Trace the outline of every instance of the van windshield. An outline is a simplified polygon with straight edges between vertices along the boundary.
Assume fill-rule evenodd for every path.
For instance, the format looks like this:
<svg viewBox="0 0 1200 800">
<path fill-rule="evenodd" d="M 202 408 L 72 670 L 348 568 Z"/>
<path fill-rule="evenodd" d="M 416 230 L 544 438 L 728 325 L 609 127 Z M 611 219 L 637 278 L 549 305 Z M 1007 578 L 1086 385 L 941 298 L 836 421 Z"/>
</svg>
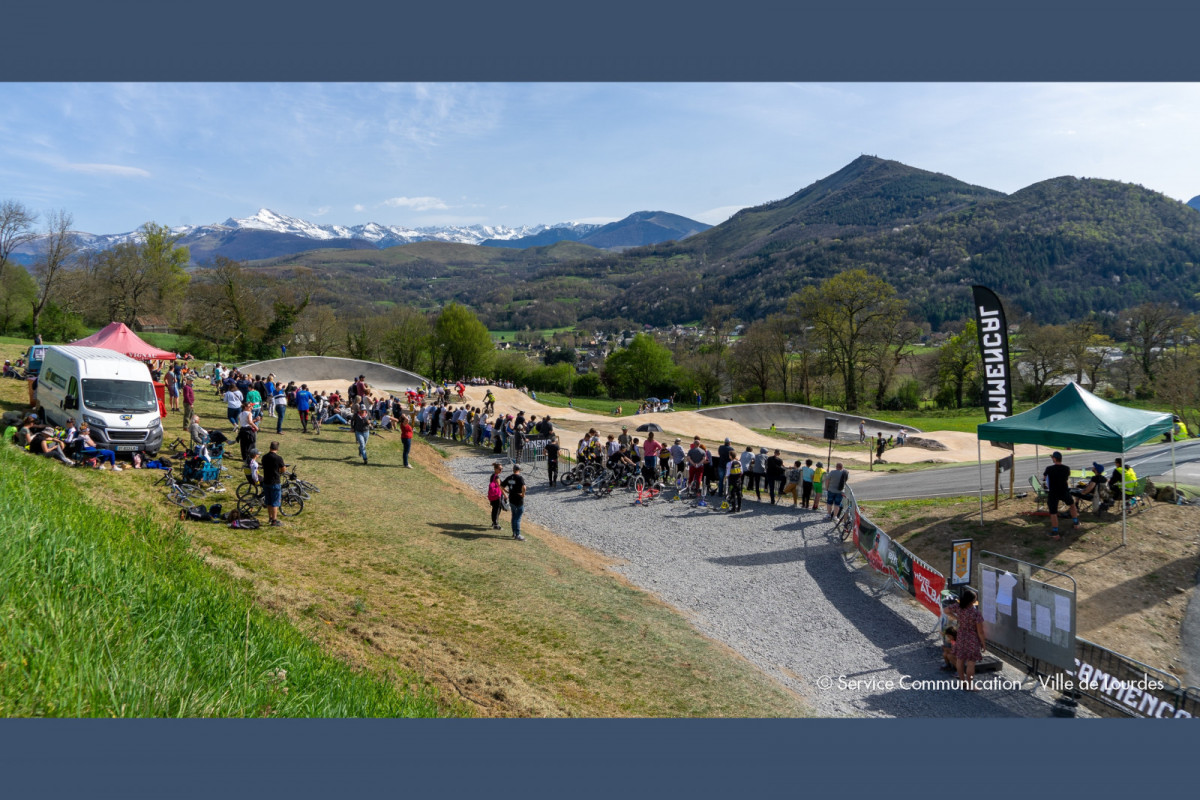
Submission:
<svg viewBox="0 0 1200 800">
<path fill-rule="evenodd" d="M 145 413 L 158 410 L 157 400 L 153 386 L 149 381 L 139 381 L 104 379 L 82 379 L 82 397 L 84 407 L 91 410 L 124 413 Z"/>
</svg>

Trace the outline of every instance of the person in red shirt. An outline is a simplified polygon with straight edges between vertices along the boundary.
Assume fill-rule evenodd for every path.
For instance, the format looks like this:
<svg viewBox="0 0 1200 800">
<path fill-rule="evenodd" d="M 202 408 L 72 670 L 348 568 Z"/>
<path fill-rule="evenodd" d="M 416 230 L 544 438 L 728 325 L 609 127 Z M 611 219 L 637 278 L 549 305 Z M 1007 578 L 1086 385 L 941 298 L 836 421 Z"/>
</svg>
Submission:
<svg viewBox="0 0 1200 800">
<path fill-rule="evenodd" d="M 403 464 L 404 468 L 412 469 L 409 458 L 413 436 L 413 429 L 410 420 L 410 416 L 402 414 L 400 418 L 400 426 L 403 449 Z"/>
</svg>

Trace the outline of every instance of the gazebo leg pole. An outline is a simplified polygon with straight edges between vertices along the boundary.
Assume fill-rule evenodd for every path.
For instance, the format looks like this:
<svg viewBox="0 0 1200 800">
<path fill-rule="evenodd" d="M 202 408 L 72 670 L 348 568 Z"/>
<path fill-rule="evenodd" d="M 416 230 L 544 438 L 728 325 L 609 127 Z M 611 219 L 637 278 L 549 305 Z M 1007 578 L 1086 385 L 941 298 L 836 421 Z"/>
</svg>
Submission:
<svg viewBox="0 0 1200 800">
<path fill-rule="evenodd" d="M 982 527 L 984 524 L 983 488 L 982 479 L 983 481 L 981 450 L 981 442 L 977 437 L 977 454 L 979 474 L 979 492 L 980 514 L 980 522 Z"/>
<path fill-rule="evenodd" d="M 1122 450 L 1122 469 L 1120 487 L 1121 485 L 1122 511 L 1122 546 L 1127 546 L 1127 517 L 1128 499 L 1126 489 L 1126 470 L 1128 469 L 1126 452 Z"/>
</svg>

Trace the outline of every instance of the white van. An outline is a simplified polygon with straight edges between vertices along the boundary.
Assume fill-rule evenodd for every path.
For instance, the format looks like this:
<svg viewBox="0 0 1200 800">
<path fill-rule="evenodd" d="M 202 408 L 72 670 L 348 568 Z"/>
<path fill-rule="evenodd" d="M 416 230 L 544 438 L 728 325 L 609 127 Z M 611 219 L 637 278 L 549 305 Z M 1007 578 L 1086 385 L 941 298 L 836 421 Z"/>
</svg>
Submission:
<svg viewBox="0 0 1200 800">
<path fill-rule="evenodd" d="M 144 363 L 108 349 L 70 346 L 47 346 L 39 374 L 37 400 L 44 410 L 47 420 L 63 426 L 69 417 L 87 423 L 97 447 L 119 451 L 143 451 L 154 454 L 162 447 L 163 429 L 155 387 L 148 368 Z"/>
</svg>

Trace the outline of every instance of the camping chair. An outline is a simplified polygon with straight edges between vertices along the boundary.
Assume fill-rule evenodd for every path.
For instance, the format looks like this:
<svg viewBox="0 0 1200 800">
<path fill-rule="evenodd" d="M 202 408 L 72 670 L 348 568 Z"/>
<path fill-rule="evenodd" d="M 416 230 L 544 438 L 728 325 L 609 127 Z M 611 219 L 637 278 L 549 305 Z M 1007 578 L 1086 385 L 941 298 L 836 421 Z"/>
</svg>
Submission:
<svg viewBox="0 0 1200 800">
<path fill-rule="evenodd" d="M 1135 512 L 1148 508 L 1150 504 L 1148 495 L 1146 493 L 1147 478 L 1138 478 L 1132 488 L 1126 494 L 1126 501 L 1128 505 L 1128 512 Z"/>
<path fill-rule="evenodd" d="M 1047 506 L 1048 493 L 1036 476 L 1031 475 L 1029 481 L 1035 495 L 1036 505 L 1036 511 L 1040 511 Z"/>
</svg>

